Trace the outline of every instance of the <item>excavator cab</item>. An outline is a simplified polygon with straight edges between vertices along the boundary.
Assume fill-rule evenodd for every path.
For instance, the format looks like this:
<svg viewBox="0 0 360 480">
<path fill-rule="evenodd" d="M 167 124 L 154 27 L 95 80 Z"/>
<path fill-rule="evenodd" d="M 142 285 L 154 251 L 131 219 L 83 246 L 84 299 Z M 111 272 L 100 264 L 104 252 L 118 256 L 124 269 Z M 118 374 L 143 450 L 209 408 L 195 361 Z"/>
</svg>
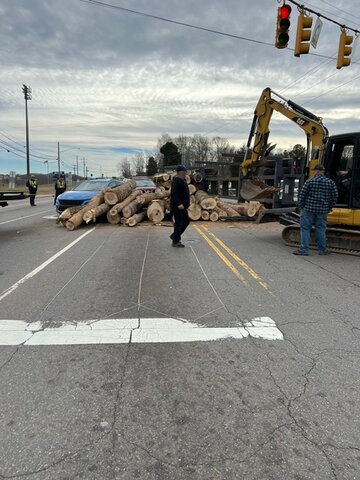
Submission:
<svg viewBox="0 0 360 480">
<path fill-rule="evenodd" d="M 332 136 L 329 139 L 324 159 L 325 171 L 326 175 L 336 183 L 338 191 L 338 199 L 335 207 L 328 217 L 329 224 L 334 225 L 360 226 L 360 220 L 360 133 L 351 133 Z"/>
</svg>

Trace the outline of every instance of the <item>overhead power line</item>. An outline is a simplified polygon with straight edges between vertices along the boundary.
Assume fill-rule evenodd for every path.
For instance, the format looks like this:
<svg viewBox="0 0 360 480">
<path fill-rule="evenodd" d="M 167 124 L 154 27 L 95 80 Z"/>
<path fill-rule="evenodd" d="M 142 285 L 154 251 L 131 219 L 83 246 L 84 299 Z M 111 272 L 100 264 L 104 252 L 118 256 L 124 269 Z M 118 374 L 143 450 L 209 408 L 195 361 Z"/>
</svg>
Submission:
<svg viewBox="0 0 360 480">
<path fill-rule="evenodd" d="M 162 21 L 174 24 L 207 32 L 219 35 L 237 39 L 258 44 L 274 47 L 273 43 L 261 41 L 256 39 L 229 33 L 196 25 L 167 18 L 135 10 L 130 9 L 116 5 L 111 4 L 97 0 L 80 0 L 81 2 L 100 6 L 114 9 L 127 12 L 128 13 Z M 319 54 L 310 52 L 309 55 L 330 59 L 334 58 L 326 55 Z M 289 48 L 290 51 L 294 49 Z"/>
<path fill-rule="evenodd" d="M 348 26 L 333 19 L 324 15 L 323 14 L 301 4 L 294 0 L 287 0 L 288 2 L 293 4 L 297 6 L 299 9 L 304 10 L 307 12 L 312 13 L 316 15 L 329 21 L 330 22 L 335 24 L 339 26 L 344 29 L 353 31 L 356 35 L 360 34 L 360 30 L 349 27 Z"/>
</svg>

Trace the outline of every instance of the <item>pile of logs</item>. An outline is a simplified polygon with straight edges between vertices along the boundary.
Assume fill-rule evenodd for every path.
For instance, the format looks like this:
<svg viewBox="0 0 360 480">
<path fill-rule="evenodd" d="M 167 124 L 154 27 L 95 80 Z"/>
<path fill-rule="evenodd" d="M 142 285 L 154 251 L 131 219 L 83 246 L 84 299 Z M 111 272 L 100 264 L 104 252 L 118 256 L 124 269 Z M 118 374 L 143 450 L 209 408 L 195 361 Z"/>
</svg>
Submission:
<svg viewBox="0 0 360 480">
<path fill-rule="evenodd" d="M 131 227 L 136 225 L 147 218 L 156 225 L 162 222 L 166 214 L 170 214 L 170 195 L 172 178 L 176 174 L 159 174 L 154 176 L 154 181 L 158 187 L 158 192 L 141 194 L 136 188 L 136 182 L 132 179 L 117 187 L 106 189 L 98 194 L 84 207 L 71 207 L 60 214 L 57 223 L 61 223 L 69 230 L 74 230 L 83 223 L 95 222 L 98 217 L 106 215 L 107 221 L 112 224 L 124 224 Z M 202 220 L 215 222 L 222 218 L 237 217 L 255 217 L 263 207 L 260 202 L 248 203 L 225 202 L 198 189 L 196 184 L 202 182 L 202 175 L 196 172 L 191 172 L 186 178 L 189 187 L 191 203 L 188 212 L 190 220 Z"/>
</svg>

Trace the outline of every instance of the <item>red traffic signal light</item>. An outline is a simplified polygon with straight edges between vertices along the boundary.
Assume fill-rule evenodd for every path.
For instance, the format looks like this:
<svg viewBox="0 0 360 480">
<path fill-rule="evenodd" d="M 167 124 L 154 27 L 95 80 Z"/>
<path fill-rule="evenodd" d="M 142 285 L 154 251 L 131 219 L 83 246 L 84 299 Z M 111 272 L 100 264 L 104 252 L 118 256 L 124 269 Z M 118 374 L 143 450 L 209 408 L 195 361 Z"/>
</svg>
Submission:
<svg viewBox="0 0 360 480">
<path fill-rule="evenodd" d="M 277 9 L 278 10 L 276 36 L 275 46 L 280 49 L 288 47 L 289 36 L 288 32 L 290 27 L 290 19 L 291 9 L 290 5 L 285 4 Z"/>
</svg>

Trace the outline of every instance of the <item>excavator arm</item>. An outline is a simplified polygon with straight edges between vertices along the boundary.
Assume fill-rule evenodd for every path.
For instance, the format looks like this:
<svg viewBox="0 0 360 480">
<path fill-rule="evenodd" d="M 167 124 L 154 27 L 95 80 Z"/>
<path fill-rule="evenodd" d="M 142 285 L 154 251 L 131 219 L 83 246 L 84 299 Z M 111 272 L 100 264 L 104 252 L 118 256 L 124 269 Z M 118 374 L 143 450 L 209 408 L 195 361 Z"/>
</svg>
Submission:
<svg viewBox="0 0 360 480">
<path fill-rule="evenodd" d="M 306 163 L 309 168 L 309 176 L 312 175 L 313 168 L 316 163 L 321 163 L 328 135 L 328 131 L 322 122 L 322 119 L 293 102 L 282 97 L 274 92 L 269 88 L 265 88 L 262 93 L 257 104 L 247 144 L 246 152 L 244 160 L 241 164 L 241 173 L 243 178 L 247 179 L 256 177 L 257 169 L 266 162 L 267 157 L 273 147 L 269 147 L 268 140 L 270 132 L 269 127 L 273 112 L 276 111 L 292 121 L 302 129 L 306 133 L 308 147 L 307 152 L 307 161 Z M 248 153 L 251 149 L 251 157 L 247 159 Z"/>
</svg>

